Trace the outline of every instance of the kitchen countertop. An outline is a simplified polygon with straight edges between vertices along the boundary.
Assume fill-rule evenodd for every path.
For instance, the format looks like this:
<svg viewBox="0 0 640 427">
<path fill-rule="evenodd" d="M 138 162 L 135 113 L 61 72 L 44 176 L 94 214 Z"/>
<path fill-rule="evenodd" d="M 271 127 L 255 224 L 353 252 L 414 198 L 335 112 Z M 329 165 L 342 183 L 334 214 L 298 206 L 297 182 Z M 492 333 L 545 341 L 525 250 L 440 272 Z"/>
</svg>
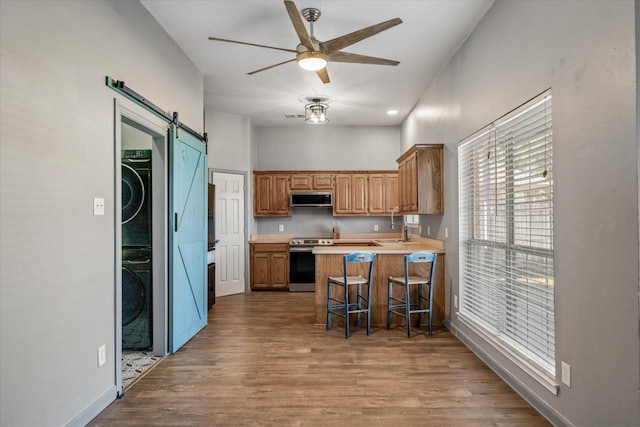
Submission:
<svg viewBox="0 0 640 427">
<path fill-rule="evenodd" d="M 314 246 L 313 254 L 345 254 L 354 252 L 363 251 L 379 254 L 402 254 L 424 250 L 441 254 L 445 253 L 444 245 L 443 241 L 415 236 L 411 236 L 409 241 L 402 241 L 398 235 L 393 233 L 377 233 L 373 234 L 361 234 L 343 235 L 343 237 L 334 240 L 334 246 Z M 257 243 L 287 243 L 294 237 L 289 234 L 258 234 L 251 237 L 250 244 Z"/>
<path fill-rule="evenodd" d="M 427 251 L 441 254 L 445 254 L 444 242 L 439 240 L 414 237 L 409 241 L 405 241 L 394 239 L 334 239 L 334 246 L 314 246 L 313 253 L 317 255 L 330 254 L 345 254 L 355 252 L 371 252 L 377 254 L 403 254 L 420 251 Z"/>
<path fill-rule="evenodd" d="M 252 235 L 248 243 L 288 243 L 294 237 L 289 234 L 259 234 L 257 235 Z"/>
</svg>

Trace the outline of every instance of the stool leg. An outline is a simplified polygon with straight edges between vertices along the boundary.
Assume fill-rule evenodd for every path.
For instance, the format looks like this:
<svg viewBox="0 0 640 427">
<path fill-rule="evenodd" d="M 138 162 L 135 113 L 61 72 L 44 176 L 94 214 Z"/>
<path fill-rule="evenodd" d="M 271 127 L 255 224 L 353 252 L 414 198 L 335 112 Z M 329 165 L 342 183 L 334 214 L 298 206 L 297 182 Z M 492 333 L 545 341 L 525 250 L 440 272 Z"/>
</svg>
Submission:
<svg viewBox="0 0 640 427">
<path fill-rule="evenodd" d="M 361 306 L 361 284 L 357 284 L 356 301 L 355 306 L 357 311 L 356 322 L 356 328 L 360 328 L 360 318 L 361 312 L 360 314 Z"/>
<path fill-rule="evenodd" d="M 344 289 L 344 293 L 345 315 L 345 338 L 348 339 L 349 337 L 349 311 L 348 290 L 348 286 L 345 282 Z"/>
<path fill-rule="evenodd" d="M 327 289 L 327 314 L 326 329 L 328 332 L 331 328 L 331 308 L 332 288 L 331 283 L 328 279 L 327 284 L 328 284 Z"/>
<path fill-rule="evenodd" d="M 405 313 L 406 317 L 407 335 L 410 339 L 411 335 L 411 327 L 410 316 L 411 316 L 409 291 L 409 287 L 408 283 L 405 283 Z"/>
<path fill-rule="evenodd" d="M 422 309 L 422 284 L 418 284 L 417 287 L 417 298 L 418 310 L 423 310 Z M 419 311 L 417 314 L 417 322 L 416 326 L 419 328 L 420 327 L 421 319 L 421 312 Z"/>
<path fill-rule="evenodd" d="M 367 335 L 370 335 L 371 330 L 370 326 L 371 320 L 371 308 L 370 310 L 371 304 L 371 280 L 367 285 L 367 313 L 366 311 L 367 317 Z"/>
<path fill-rule="evenodd" d="M 391 317 L 392 294 L 393 292 L 393 282 L 390 280 L 388 280 L 388 312 L 387 316 L 386 329 L 388 330 L 390 329 Z"/>
<path fill-rule="evenodd" d="M 428 316 L 429 330 L 429 335 L 432 336 L 432 298 L 429 298 L 428 304 L 429 310 Z M 432 283 L 429 283 L 429 295 L 431 295 L 431 289 Z"/>
</svg>

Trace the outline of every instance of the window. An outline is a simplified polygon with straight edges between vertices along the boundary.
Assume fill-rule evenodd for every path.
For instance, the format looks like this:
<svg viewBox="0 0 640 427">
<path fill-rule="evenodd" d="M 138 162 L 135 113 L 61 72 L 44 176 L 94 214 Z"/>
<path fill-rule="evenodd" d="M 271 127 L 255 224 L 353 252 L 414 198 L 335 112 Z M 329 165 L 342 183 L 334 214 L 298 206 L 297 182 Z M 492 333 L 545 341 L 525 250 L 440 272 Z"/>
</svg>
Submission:
<svg viewBox="0 0 640 427">
<path fill-rule="evenodd" d="M 551 391 L 556 393 L 555 374 L 553 232 L 553 190 L 551 93 L 548 91 L 463 141 L 459 145 L 460 269 L 460 318 Z"/>
</svg>

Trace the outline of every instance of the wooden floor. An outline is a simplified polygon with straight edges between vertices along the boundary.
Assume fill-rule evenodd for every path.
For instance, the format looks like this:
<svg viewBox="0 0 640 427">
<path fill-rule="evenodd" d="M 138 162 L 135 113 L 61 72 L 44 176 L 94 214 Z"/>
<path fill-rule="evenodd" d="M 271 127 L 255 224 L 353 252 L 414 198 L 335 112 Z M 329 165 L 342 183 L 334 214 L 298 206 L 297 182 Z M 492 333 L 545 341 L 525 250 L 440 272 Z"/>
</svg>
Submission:
<svg viewBox="0 0 640 427">
<path fill-rule="evenodd" d="M 99 415 L 90 425 L 162 426 L 166 425 L 197 426 L 335 426 L 345 423 L 356 426 L 549 426 L 548 422 L 520 397 L 447 330 L 439 330 L 431 337 L 423 333 L 407 339 L 405 329 L 373 328 L 371 336 L 367 336 L 364 329 L 355 330 L 350 339 L 345 340 L 343 330 L 336 329 L 326 332 L 324 326 L 314 325 L 314 293 L 254 292 L 218 298 L 209 315 L 209 325 L 176 353 L 166 358 Z"/>
</svg>

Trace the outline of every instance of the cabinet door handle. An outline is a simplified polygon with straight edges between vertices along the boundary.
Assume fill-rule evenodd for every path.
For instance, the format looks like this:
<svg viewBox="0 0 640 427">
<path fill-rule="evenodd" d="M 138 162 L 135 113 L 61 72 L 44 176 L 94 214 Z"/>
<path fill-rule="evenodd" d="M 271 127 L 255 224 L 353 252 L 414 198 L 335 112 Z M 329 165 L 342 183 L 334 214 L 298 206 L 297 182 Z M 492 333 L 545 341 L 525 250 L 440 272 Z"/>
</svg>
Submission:
<svg viewBox="0 0 640 427">
<path fill-rule="evenodd" d="M 176 211 L 174 214 L 174 231 L 177 232 L 178 230 L 178 214 Z"/>
</svg>

